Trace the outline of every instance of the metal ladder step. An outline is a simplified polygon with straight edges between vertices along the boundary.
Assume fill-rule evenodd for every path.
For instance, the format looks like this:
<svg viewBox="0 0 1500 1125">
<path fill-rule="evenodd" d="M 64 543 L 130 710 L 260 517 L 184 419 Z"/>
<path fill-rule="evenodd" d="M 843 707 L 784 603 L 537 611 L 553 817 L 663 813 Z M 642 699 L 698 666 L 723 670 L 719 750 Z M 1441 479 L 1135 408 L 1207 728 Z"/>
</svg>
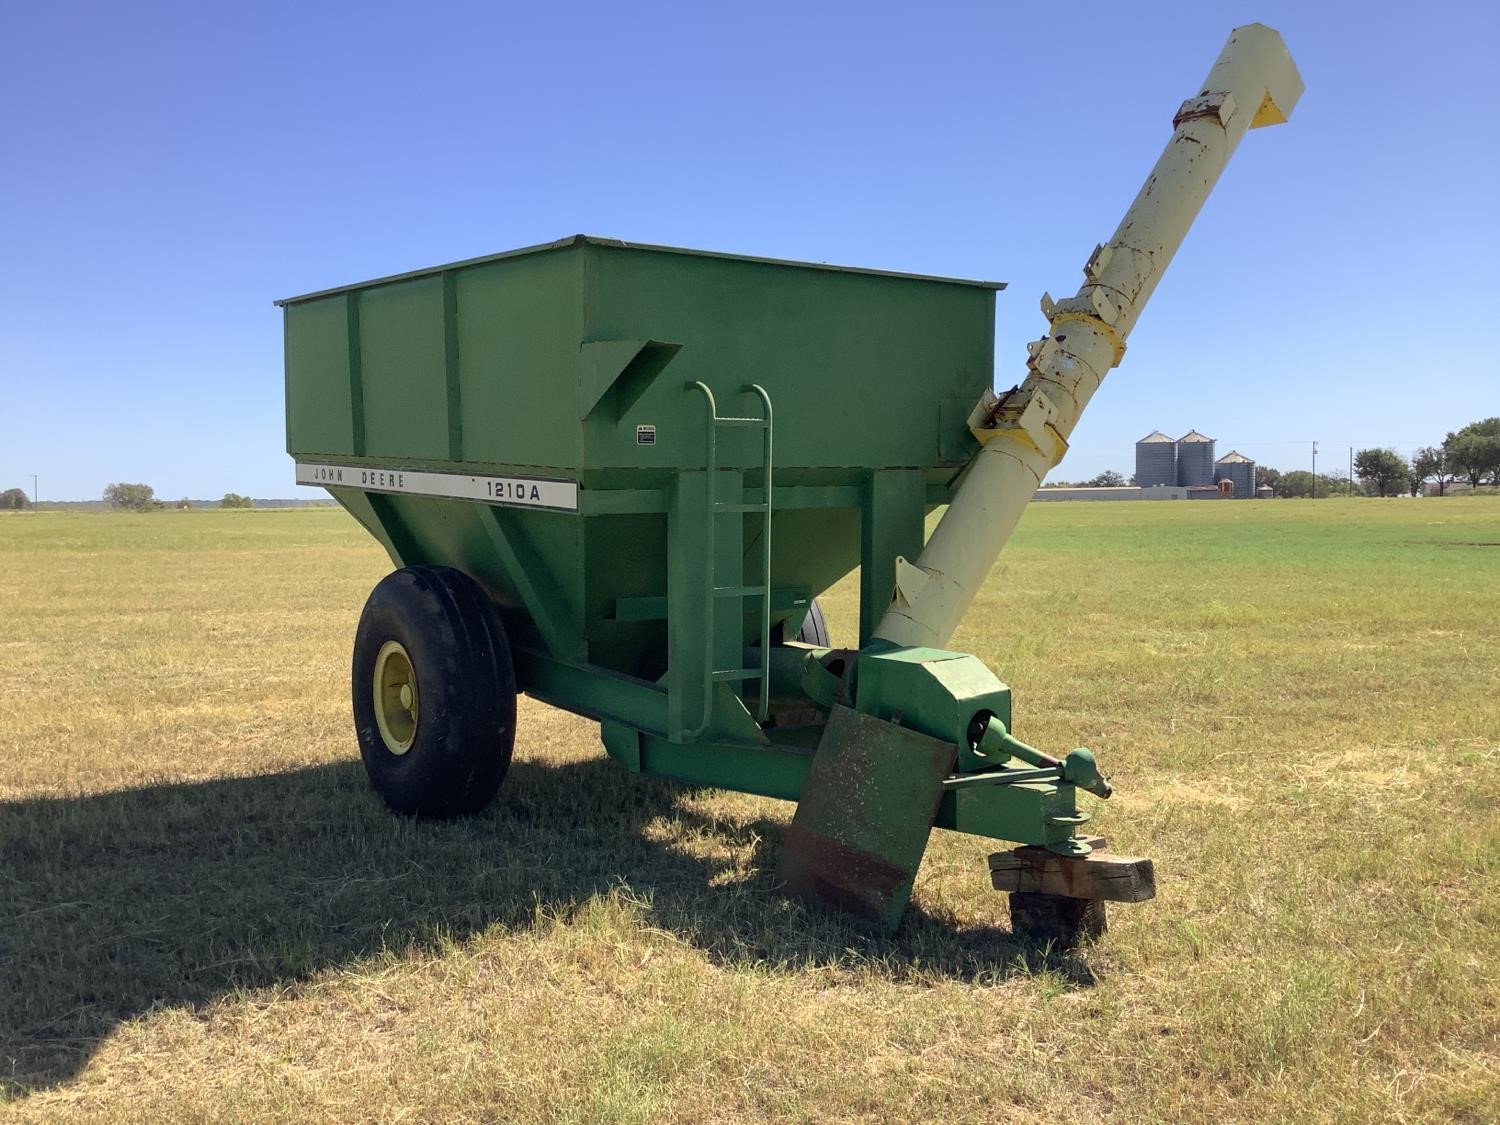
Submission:
<svg viewBox="0 0 1500 1125">
<path fill-rule="evenodd" d="M 725 586 L 721 587 L 714 587 L 713 593 L 716 598 L 735 598 L 746 599 L 754 597 L 756 598 L 764 596 L 764 592 L 760 587 L 744 586 Z"/>
<path fill-rule="evenodd" d="M 730 513 L 736 512 L 743 513 L 750 513 L 769 512 L 770 505 L 762 503 L 743 503 L 717 502 L 713 504 L 714 511 Z"/>
<path fill-rule="evenodd" d="M 755 679 L 764 679 L 764 674 L 760 668 L 743 668 L 737 669 L 716 670 L 711 673 L 711 679 L 715 682 L 728 682 Z"/>
</svg>

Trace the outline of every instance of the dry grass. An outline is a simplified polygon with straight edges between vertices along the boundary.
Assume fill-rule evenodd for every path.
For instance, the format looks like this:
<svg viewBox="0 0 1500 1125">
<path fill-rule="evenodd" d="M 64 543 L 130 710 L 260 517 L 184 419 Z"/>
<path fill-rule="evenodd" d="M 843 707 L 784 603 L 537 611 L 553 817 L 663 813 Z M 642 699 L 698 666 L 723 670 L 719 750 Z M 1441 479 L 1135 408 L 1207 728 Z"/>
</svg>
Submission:
<svg viewBox="0 0 1500 1125">
<path fill-rule="evenodd" d="M 8 1114 L 28 1118 L 527 1120 L 1493 1120 L 1500 1115 L 1500 891 L 1500 499 L 1034 506 L 956 646 L 978 652 L 1015 686 L 1021 736 L 1048 748 L 1092 744 L 1118 786 L 1097 824 L 1122 850 L 1156 858 L 1161 897 L 1113 912 L 1110 936 L 1078 958 L 1049 958 L 1013 943 L 983 870 L 984 842 L 937 833 L 905 925 L 890 943 L 780 899 L 771 876 L 790 805 L 628 776 L 602 757 L 591 724 L 528 702 L 515 767 L 495 808 L 465 824 L 419 825 L 387 816 L 364 785 L 347 714 L 347 652 L 363 597 L 387 566 L 378 549 L 340 512 L 160 513 L 140 517 L 15 514 L 0 521 L 0 1075 Z M 846 640 L 855 610 L 848 582 L 826 599 L 831 623 Z"/>
</svg>

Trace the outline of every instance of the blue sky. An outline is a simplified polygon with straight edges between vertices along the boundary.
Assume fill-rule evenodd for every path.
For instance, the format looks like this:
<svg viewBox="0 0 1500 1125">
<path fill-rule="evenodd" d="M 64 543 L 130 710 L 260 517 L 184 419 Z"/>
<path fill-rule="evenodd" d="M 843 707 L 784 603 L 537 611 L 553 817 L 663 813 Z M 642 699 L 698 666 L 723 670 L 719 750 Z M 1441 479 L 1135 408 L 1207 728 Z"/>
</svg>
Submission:
<svg viewBox="0 0 1500 1125">
<path fill-rule="evenodd" d="M 95 498 L 111 480 L 146 481 L 163 497 L 295 496 L 283 435 L 281 323 L 273 298 L 586 232 L 647 242 L 1011 282 L 998 301 L 997 382 L 1020 379 L 1027 341 L 1041 334 L 1040 292 L 1072 293 L 1090 249 L 1110 234 L 1232 26 L 1257 19 L 1282 31 L 1309 87 L 1290 125 L 1248 135 L 1132 337 L 1129 354 L 1085 414 L 1059 478 L 1132 467 L 1132 442 L 1149 431 L 1199 429 L 1269 465 L 1304 468 L 1317 438 L 1321 465 L 1341 466 L 1351 443 L 1410 450 L 1478 417 L 1500 414 L 1500 369 L 1491 343 L 1500 307 L 1500 139 L 1493 89 L 1500 20 L 1494 3 L 1397 5 L 1318 3 L 1073 5 L 1063 16 L 1037 3 L 565 4 L 95 3 L 0 0 L 0 490 L 40 479 L 42 498 Z"/>
</svg>

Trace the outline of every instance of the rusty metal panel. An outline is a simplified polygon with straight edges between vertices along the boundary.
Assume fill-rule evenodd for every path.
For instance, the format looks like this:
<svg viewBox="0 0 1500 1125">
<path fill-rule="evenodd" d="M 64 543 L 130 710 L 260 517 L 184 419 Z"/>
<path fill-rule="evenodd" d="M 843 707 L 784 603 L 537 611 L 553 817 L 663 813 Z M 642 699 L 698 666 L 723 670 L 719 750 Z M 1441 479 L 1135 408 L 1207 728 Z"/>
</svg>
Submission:
<svg viewBox="0 0 1500 1125">
<path fill-rule="evenodd" d="M 887 933 L 894 932 L 907 902 L 942 795 L 941 782 L 952 773 L 956 759 L 956 746 L 838 705 L 833 709 L 788 833 L 779 871 L 789 892 L 881 925 Z"/>
</svg>

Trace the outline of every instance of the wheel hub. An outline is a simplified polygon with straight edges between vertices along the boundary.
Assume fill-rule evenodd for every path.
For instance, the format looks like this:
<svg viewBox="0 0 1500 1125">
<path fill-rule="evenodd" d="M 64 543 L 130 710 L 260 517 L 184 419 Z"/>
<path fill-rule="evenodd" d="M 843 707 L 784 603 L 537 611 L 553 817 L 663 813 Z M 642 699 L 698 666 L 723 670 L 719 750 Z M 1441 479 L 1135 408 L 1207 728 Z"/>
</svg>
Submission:
<svg viewBox="0 0 1500 1125">
<path fill-rule="evenodd" d="M 373 682 L 374 708 L 377 725 L 383 744 L 392 754 L 403 755 L 410 749 L 415 737 L 418 720 L 419 694 L 415 672 L 408 653 L 399 641 L 386 641 L 379 651 L 375 663 Z"/>
</svg>

